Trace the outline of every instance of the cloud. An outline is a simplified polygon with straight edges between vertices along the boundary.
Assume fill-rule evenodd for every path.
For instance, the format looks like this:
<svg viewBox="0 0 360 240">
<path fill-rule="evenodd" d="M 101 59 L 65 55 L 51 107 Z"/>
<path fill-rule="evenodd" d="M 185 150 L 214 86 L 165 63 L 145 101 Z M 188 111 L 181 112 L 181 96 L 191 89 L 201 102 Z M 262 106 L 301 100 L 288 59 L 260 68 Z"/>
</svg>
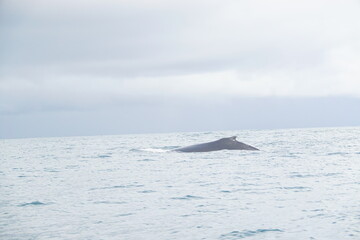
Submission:
<svg viewBox="0 0 360 240">
<path fill-rule="evenodd" d="M 360 97 L 359 69 L 360 59 L 360 28 L 359 5 L 358 1 L 279 1 L 256 0 L 252 1 L 183 1 L 179 2 L 159 1 L 108 1 L 96 1 L 3 1 L 1 7 L 0 35 L 1 40 L 0 49 L 0 111 L 5 113 L 40 111 L 47 111 L 59 109 L 85 109 L 100 108 L 108 105 L 145 104 L 149 101 L 189 102 L 193 99 L 206 102 L 239 97 L 309 97 L 343 96 Z"/>
</svg>

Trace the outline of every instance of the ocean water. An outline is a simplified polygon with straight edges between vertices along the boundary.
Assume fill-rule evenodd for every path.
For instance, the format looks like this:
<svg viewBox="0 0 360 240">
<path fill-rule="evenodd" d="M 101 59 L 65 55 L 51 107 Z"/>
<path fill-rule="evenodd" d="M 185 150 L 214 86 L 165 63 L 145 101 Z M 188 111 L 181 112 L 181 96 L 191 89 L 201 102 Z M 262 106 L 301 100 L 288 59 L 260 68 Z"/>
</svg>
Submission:
<svg viewBox="0 0 360 240">
<path fill-rule="evenodd" d="M 331 240 L 360 239 L 360 127 L 350 128 L 333 128 L 241 131 L 161 134 L 78 137 L 0 140 L 0 239 L 8 240 L 53 239 L 135 239 L 221 239 L 318 239 Z M 222 151 L 203 153 L 182 153 L 169 151 L 176 147 L 205 142 L 237 134 L 239 140 L 258 148 L 262 151 Z"/>
</svg>

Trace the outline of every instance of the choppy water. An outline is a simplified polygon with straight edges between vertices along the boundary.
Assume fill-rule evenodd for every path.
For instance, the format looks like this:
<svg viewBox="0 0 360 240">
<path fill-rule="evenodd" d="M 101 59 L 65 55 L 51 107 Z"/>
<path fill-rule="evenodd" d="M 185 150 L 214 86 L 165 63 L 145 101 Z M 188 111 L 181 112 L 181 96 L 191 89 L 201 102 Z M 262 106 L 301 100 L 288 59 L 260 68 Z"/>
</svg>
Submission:
<svg viewBox="0 0 360 240">
<path fill-rule="evenodd" d="M 28 139 L 0 140 L 0 239 L 8 240 L 23 239 L 186 239 L 332 239 L 360 239 L 360 128 L 326 128 L 322 129 L 305 129 L 162 134 Z M 237 134 L 239 140 L 261 149 L 261 151 L 223 151 L 204 153 L 182 153 L 167 151 L 175 147 L 210 141 Z"/>
</svg>

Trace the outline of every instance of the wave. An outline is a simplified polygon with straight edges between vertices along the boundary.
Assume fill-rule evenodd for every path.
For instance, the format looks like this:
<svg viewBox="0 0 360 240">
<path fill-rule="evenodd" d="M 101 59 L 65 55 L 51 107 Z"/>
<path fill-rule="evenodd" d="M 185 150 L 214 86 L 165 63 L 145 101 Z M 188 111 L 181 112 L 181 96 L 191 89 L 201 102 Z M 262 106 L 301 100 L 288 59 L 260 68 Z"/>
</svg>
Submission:
<svg viewBox="0 0 360 240">
<path fill-rule="evenodd" d="M 34 202 L 24 203 L 17 206 L 23 207 L 28 206 L 36 206 L 47 205 L 49 204 L 38 201 L 32 201 Z"/>
<path fill-rule="evenodd" d="M 203 197 L 190 195 L 185 195 L 187 196 L 179 197 L 174 197 L 170 199 L 177 200 L 188 200 L 199 199 L 203 199 Z"/>
<path fill-rule="evenodd" d="M 128 188 L 133 188 L 142 187 L 145 185 L 139 184 L 130 184 L 128 185 L 121 185 L 109 186 L 103 187 L 91 188 L 89 189 L 90 191 L 95 190 L 99 190 L 114 189 L 125 188 L 123 189 Z"/>
<path fill-rule="evenodd" d="M 220 239 L 238 239 L 242 238 L 251 237 L 258 234 L 269 232 L 283 232 L 282 230 L 278 229 L 256 229 L 258 230 L 253 230 L 237 231 L 233 231 L 229 233 L 226 234 L 222 234 L 220 237 Z"/>
<path fill-rule="evenodd" d="M 147 152 L 158 153 L 162 153 L 172 151 L 167 149 L 161 148 L 144 148 L 142 149 L 130 149 L 131 152 Z"/>
<path fill-rule="evenodd" d="M 181 147 L 179 146 L 165 146 L 161 147 L 157 147 L 143 148 L 135 148 L 129 150 L 132 152 L 145 152 L 160 153 L 169 152 L 175 149 Z"/>
</svg>

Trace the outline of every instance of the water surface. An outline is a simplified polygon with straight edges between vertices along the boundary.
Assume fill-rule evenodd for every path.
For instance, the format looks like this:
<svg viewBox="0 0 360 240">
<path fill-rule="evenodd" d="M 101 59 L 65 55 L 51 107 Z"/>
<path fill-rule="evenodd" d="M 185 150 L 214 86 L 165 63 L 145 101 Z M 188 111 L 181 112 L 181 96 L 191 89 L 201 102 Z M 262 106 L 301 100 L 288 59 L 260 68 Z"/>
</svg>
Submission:
<svg viewBox="0 0 360 240">
<path fill-rule="evenodd" d="M 142 239 L 355 239 L 360 239 L 360 128 L 320 128 L 316 129 L 304 129 L 158 134 L 54 138 L 0 140 L 0 213 L 0 239 Z M 223 151 L 204 153 L 188 153 L 170 152 L 172 148 L 210 141 L 236 135 L 239 140 L 258 148 L 262 151 Z"/>
</svg>

